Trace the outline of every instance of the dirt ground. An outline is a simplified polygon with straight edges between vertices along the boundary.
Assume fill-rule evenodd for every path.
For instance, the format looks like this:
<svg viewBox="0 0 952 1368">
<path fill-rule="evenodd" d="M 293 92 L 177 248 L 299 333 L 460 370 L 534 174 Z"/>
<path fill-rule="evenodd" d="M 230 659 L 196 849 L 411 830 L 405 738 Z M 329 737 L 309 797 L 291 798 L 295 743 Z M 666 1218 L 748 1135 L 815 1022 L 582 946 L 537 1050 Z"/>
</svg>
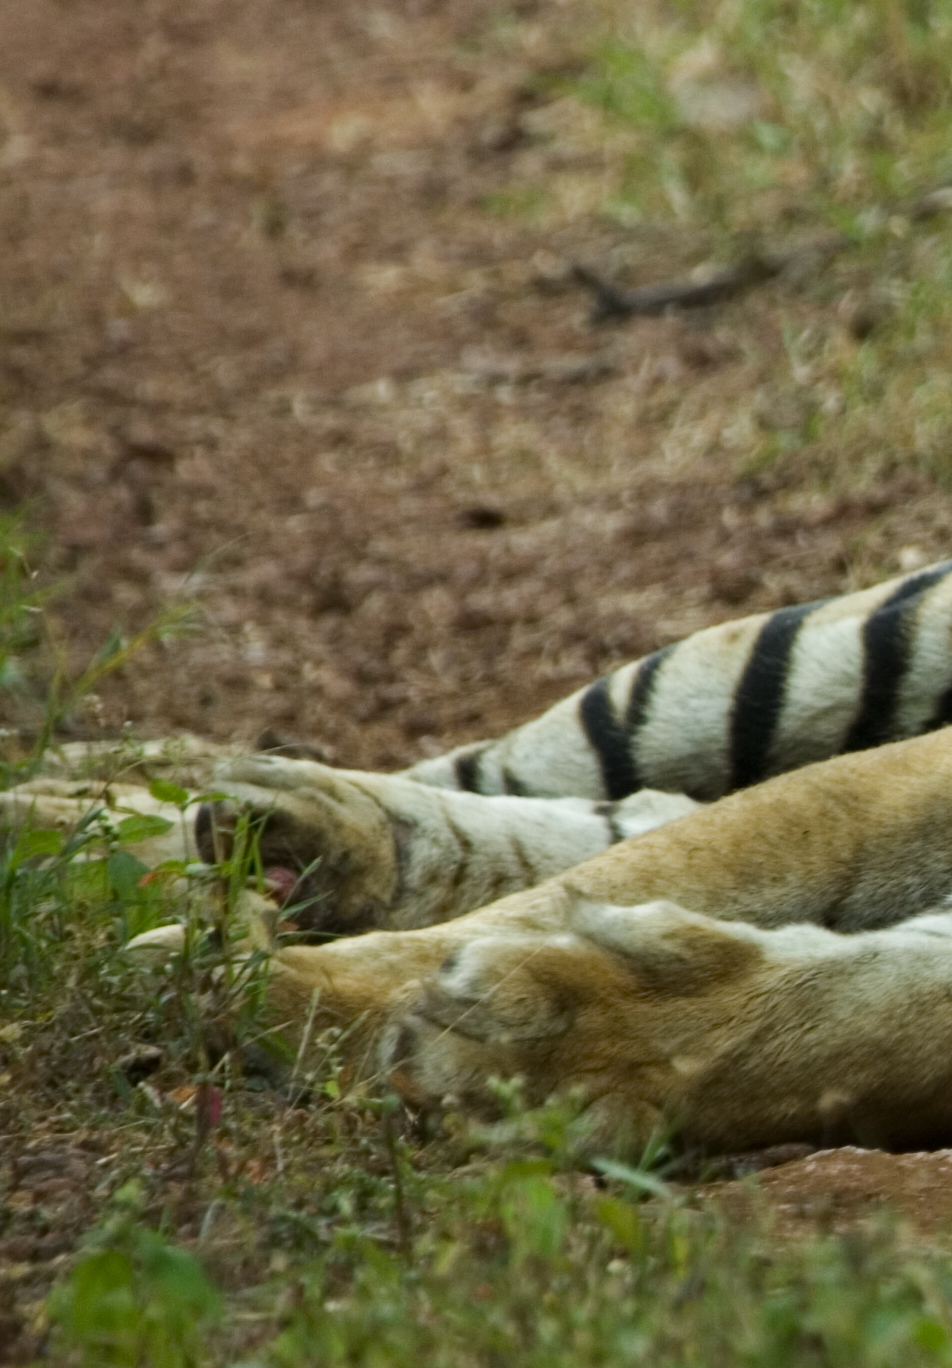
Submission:
<svg viewBox="0 0 952 1368">
<path fill-rule="evenodd" d="M 6 510 L 28 502 L 44 540 L 35 558 L 42 577 L 68 583 L 58 610 L 76 662 L 88 658 L 117 622 L 132 630 L 183 594 L 201 605 L 195 633 L 147 652 L 108 684 L 87 719 L 110 729 L 130 720 L 142 735 L 185 729 L 246 743 L 266 729 L 314 743 L 342 765 L 391 768 L 516 723 L 610 666 L 728 616 L 828 594 L 943 554 L 952 524 L 952 499 L 917 472 L 870 466 L 855 491 L 820 495 L 806 473 L 750 474 L 737 459 L 737 429 L 783 348 L 782 323 L 817 306 L 780 283 L 708 312 L 597 329 L 565 263 L 579 259 L 647 281 L 681 273 L 707 249 L 688 229 L 623 228 L 598 214 L 602 154 L 557 81 L 579 67 L 581 8 L 523 0 L 504 14 L 494 0 L 228 0 L 6 0 L 0 13 L 0 497 Z M 847 1151 L 768 1171 L 766 1191 L 805 1212 L 814 1197 L 859 1210 L 885 1196 L 930 1229 L 947 1204 L 949 1155 L 892 1157 Z M 506 213 L 517 186 L 546 173 L 558 187 L 557 212 Z"/>
<path fill-rule="evenodd" d="M 849 1146 L 821 1151 L 759 1170 L 756 1187 L 744 1181 L 714 1183 L 696 1191 L 699 1198 L 714 1202 L 736 1218 L 742 1218 L 760 1203 L 766 1203 L 772 1211 L 778 1235 L 793 1235 L 815 1227 L 844 1232 L 862 1218 L 889 1212 L 909 1223 L 916 1231 L 934 1235 L 948 1232 L 952 1210 L 952 1151 L 947 1149 L 898 1155 Z M 754 1156 L 751 1168 L 758 1162 Z"/>
</svg>

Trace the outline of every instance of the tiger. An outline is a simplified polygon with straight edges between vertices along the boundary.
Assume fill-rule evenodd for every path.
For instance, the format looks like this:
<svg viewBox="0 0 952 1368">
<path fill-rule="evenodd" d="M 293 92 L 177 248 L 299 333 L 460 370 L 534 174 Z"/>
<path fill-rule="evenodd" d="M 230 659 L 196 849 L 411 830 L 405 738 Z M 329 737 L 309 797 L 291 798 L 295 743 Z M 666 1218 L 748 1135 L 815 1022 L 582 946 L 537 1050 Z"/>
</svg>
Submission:
<svg viewBox="0 0 952 1368">
<path fill-rule="evenodd" d="M 247 894 L 246 943 L 270 951 L 269 999 L 281 1022 L 339 1024 L 362 1072 L 385 1072 L 411 1104 L 492 1112 L 495 1078 L 520 1076 L 531 1104 L 567 1091 L 581 1101 L 592 1147 L 636 1152 L 661 1123 L 701 1147 L 742 1147 L 839 1135 L 901 1145 L 944 1133 L 952 1121 L 946 1043 L 952 1024 L 952 915 L 941 903 L 952 888 L 952 731 L 952 561 L 859 592 L 712 627 L 604 677 L 498 741 L 467 745 L 393 775 L 366 774 L 265 753 L 218 760 L 213 783 L 224 797 L 188 804 L 181 819 L 139 852 L 145 859 L 218 857 L 244 812 L 258 821 L 266 897 Z M 92 777 L 80 785 L 49 775 L 0 795 L 0 817 L 8 826 L 69 824 L 95 807 L 163 811 L 147 788 Z M 149 931 L 130 944 L 132 954 L 160 960 L 182 946 L 181 926 Z M 148 775 L 161 760 L 154 748 L 138 765 Z M 295 944 L 281 934 L 290 918 Z"/>
</svg>

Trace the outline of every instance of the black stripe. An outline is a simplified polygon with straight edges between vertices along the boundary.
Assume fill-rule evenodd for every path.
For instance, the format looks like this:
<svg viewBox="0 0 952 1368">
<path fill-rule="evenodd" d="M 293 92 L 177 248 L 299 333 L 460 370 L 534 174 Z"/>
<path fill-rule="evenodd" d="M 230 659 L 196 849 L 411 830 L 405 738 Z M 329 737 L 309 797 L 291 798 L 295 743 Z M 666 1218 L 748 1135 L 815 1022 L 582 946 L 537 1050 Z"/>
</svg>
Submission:
<svg viewBox="0 0 952 1368">
<path fill-rule="evenodd" d="M 609 693 L 609 676 L 598 680 L 583 693 L 579 706 L 580 719 L 587 738 L 599 760 L 605 792 L 610 800 L 620 799 L 634 792 L 637 787 L 637 776 L 630 752 L 628 731 L 618 720 Z"/>
<path fill-rule="evenodd" d="M 784 701 L 790 656 L 803 620 L 822 605 L 822 601 L 777 610 L 763 624 L 735 692 L 730 721 L 731 790 L 737 790 L 758 782 L 766 776 L 773 742 Z"/>
<path fill-rule="evenodd" d="M 470 792 L 479 792 L 480 774 L 479 762 L 481 751 L 477 750 L 457 756 L 454 762 L 454 768 L 456 784 L 459 789 Z"/>
<path fill-rule="evenodd" d="M 516 776 L 508 766 L 503 766 L 501 774 L 503 790 L 506 795 L 524 797 L 531 796 L 524 785 Z"/>
<path fill-rule="evenodd" d="M 863 630 L 864 678 L 860 708 L 843 745 L 844 752 L 861 750 L 883 743 L 894 735 L 894 720 L 899 688 L 907 667 L 910 647 L 909 616 L 916 606 L 914 601 L 952 572 L 952 563 L 946 563 L 905 580 L 894 592 L 868 619 Z"/>
<path fill-rule="evenodd" d="M 217 863 L 221 857 L 222 853 L 220 849 L 216 850 L 217 841 L 215 834 L 214 808 L 210 802 L 205 802 L 200 805 L 196 818 L 194 831 L 196 847 L 198 851 L 200 859 L 206 863 Z"/>
<path fill-rule="evenodd" d="M 658 669 L 675 648 L 674 643 L 657 651 L 642 660 L 633 684 L 626 712 L 626 726 L 630 736 L 634 737 L 644 721 L 648 703 L 652 693 Z M 637 783 L 636 788 L 644 785 Z"/>
<path fill-rule="evenodd" d="M 641 661 L 632 686 L 626 710 L 625 723 L 628 736 L 628 750 L 633 772 L 633 786 L 630 792 L 634 792 L 650 784 L 650 777 L 643 774 L 636 758 L 638 734 L 646 719 L 648 708 L 654 689 L 659 668 L 676 647 L 674 643 L 653 653 Z"/>
<path fill-rule="evenodd" d="M 950 685 L 941 696 L 934 712 L 924 727 L 925 732 L 933 731 L 952 723 L 952 685 Z"/>
</svg>

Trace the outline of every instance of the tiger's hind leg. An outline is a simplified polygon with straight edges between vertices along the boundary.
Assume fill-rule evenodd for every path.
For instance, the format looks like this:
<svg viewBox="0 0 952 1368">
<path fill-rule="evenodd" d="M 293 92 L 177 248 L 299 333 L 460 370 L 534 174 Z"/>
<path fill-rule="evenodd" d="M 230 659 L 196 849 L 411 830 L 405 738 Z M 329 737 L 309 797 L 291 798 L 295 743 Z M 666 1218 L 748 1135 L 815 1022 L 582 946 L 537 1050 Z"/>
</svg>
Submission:
<svg viewBox="0 0 952 1368">
<path fill-rule="evenodd" d="M 696 806 L 684 796 L 646 792 L 614 805 L 575 800 L 527 800 L 442 792 L 400 777 L 339 771 L 315 762 L 256 754 L 231 759 L 207 777 L 207 784 L 226 795 L 220 802 L 192 802 L 183 813 L 142 785 L 89 778 L 73 781 L 44 776 L 0 794 L 0 828 L 15 832 L 28 827 L 71 831 L 92 821 L 105 837 L 131 812 L 167 819 L 169 830 L 126 847 L 148 866 L 167 860 L 216 862 L 227 854 L 242 813 L 250 819 L 264 867 L 283 879 L 285 900 L 294 906 L 294 922 L 300 931 L 319 938 L 352 935 L 375 929 L 408 929 L 441 922 L 537 884 L 621 840 L 681 816 Z"/>
<path fill-rule="evenodd" d="M 418 762 L 404 773 L 421 783 L 477 793 L 553 797 L 568 795 L 615 801 L 646 787 L 685 793 L 707 802 L 803 765 L 929 731 L 949 722 L 952 681 L 952 560 L 854 593 L 715 625 L 611 672 L 501 738 L 457 747 L 447 754 Z"/>
<path fill-rule="evenodd" d="M 536 885 L 620 841 L 686 814 L 697 805 L 682 795 L 643 792 L 615 805 L 575 799 L 539 800 L 445 792 L 402 777 L 335 770 L 316 762 L 250 754 L 230 762 L 216 773 L 216 784 L 229 798 L 208 808 L 199 827 L 199 844 L 208 860 L 215 854 L 215 834 L 226 839 L 240 811 L 248 812 L 260 830 L 261 859 L 265 867 L 286 867 L 300 875 L 291 900 L 301 905 L 294 918 L 301 930 L 321 936 L 346 936 L 374 929 L 411 929 L 441 922 Z"/>
</svg>

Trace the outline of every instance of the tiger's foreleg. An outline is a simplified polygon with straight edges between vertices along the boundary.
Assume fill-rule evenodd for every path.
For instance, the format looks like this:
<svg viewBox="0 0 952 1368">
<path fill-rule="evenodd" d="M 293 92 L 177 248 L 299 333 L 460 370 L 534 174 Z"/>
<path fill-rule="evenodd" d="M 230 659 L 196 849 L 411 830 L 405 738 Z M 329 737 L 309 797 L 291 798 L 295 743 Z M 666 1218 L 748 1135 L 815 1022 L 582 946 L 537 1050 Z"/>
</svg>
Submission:
<svg viewBox="0 0 952 1368">
<path fill-rule="evenodd" d="M 341 1028 L 343 1049 L 360 1078 L 386 1076 L 416 1106 L 451 1106 L 491 1118 L 496 1104 L 492 1080 L 519 1077 L 529 1106 L 570 1094 L 581 1104 L 591 1152 L 639 1153 L 659 1125 L 677 1130 L 688 1143 L 715 1150 L 798 1140 L 885 1145 L 932 1144 L 952 1136 L 952 913 L 927 914 L 889 929 L 846 936 L 808 925 L 772 931 L 697 915 L 664 900 L 626 909 L 562 897 L 522 908 L 518 918 L 490 911 L 415 932 L 372 934 L 319 947 L 276 948 L 270 963 L 268 1016 L 294 1044 L 309 1029 Z"/>
<path fill-rule="evenodd" d="M 491 1080 L 520 1076 L 530 1106 L 557 1095 L 574 1095 L 583 1108 L 590 1151 L 640 1152 L 660 1124 L 678 1131 L 687 1143 L 717 1151 L 799 1140 L 884 1146 L 948 1143 L 952 1127 L 952 913 L 925 915 L 890 929 L 844 936 L 811 926 L 772 931 L 713 920 L 660 901 L 637 909 L 581 904 L 563 934 L 488 934 L 465 943 L 425 982 L 384 1039 L 384 1054 L 397 1087 L 416 1105 L 452 1105 L 492 1117 L 496 1103 Z"/>
<path fill-rule="evenodd" d="M 571 1095 L 581 1107 L 589 1152 L 638 1155 L 659 1126 L 678 1131 L 685 1142 L 715 1151 L 797 1140 L 903 1146 L 949 1141 L 952 1125 L 952 913 L 929 914 L 885 930 L 846 936 L 813 926 L 768 930 L 693 914 L 668 901 L 623 908 L 562 898 L 514 918 L 486 913 L 414 932 L 372 934 L 319 947 L 276 948 L 270 963 L 268 1016 L 295 1045 L 309 1028 L 340 1027 L 342 1046 L 359 1078 L 388 1077 L 413 1105 L 454 1107 L 492 1119 L 496 1103 L 492 1079 L 521 1078 L 528 1106 Z M 135 949 L 157 949 L 148 934 Z"/>
</svg>

